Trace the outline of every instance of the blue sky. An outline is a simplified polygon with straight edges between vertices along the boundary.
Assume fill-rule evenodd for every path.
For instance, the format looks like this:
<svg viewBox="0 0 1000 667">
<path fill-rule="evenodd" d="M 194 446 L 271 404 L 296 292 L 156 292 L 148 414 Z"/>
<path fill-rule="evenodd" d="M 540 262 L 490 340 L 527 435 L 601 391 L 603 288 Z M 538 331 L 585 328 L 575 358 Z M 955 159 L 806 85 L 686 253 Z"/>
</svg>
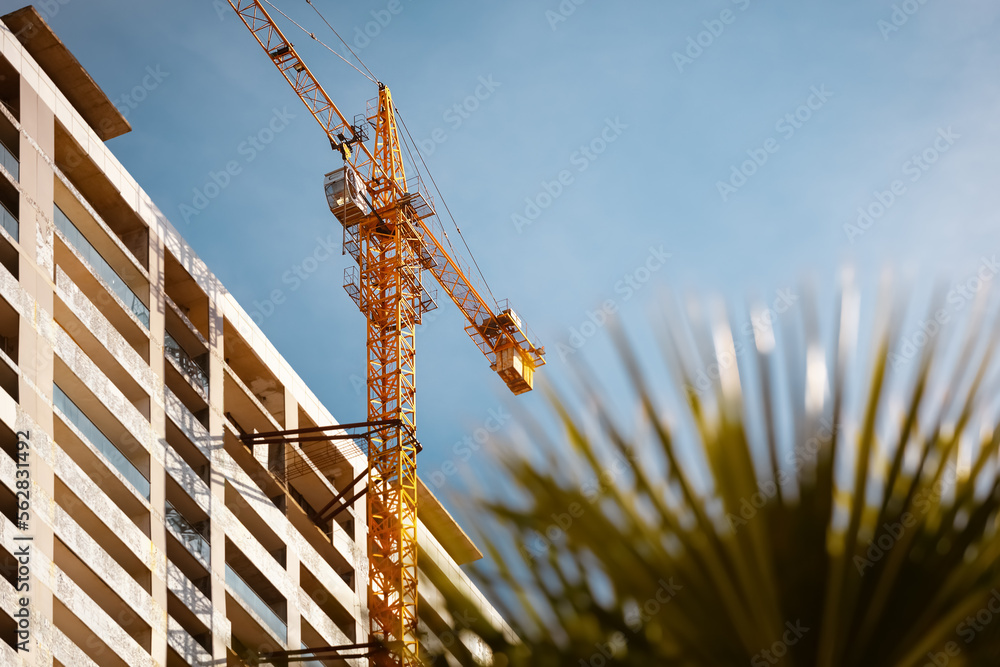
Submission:
<svg viewBox="0 0 1000 667">
<path fill-rule="evenodd" d="M 542 373 L 566 378 L 566 358 L 582 354 L 598 369 L 613 363 L 604 335 L 586 325 L 604 307 L 641 322 L 664 290 L 722 295 L 734 303 L 752 293 L 771 303 L 807 275 L 828 292 L 842 266 L 853 265 L 867 286 L 885 265 L 914 280 L 962 280 L 999 249 L 1000 99 L 1000 5 L 985 0 L 768 3 L 752 0 L 679 3 L 578 1 L 434 2 L 379 0 L 349 3 L 313 0 L 388 87 L 498 299 L 507 297 L 548 347 L 550 363 Z M 340 166 L 322 132 L 225 2 L 187 0 L 165 3 L 72 0 L 43 9 L 51 24 L 110 97 L 122 103 L 152 68 L 163 79 L 127 111 L 134 130 L 109 145 L 248 312 L 265 311 L 275 289 L 283 299 L 260 327 L 341 421 L 359 421 L 366 411 L 355 381 L 364 374 L 364 322 L 340 284 L 351 259 L 336 253 L 298 276 L 294 269 L 341 232 L 322 197 L 322 175 Z M 478 461 L 453 447 L 513 400 L 463 330 L 457 309 L 445 304 L 418 333 L 419 436 L 425 447 L 420 466 L 426 479 L 449 462 Z M 346 116 L 363 112 L 376 87 L 293 27 L 283 25 Z M 239 171 L 196 216 L 181 213 L 231 160 Z M 275 2 L 331 46 L 337 41 L 302 0 Z M 258 151 L 245 144 L 277 116 L 273 140 Z M 516 400 L 531 407 L 544 399 L 536 391 Z M 583 345 L 577 354 L 558 354 L 574 341 Z M 860 208 L 873 216 L 857 226 Z"/>
</svg>

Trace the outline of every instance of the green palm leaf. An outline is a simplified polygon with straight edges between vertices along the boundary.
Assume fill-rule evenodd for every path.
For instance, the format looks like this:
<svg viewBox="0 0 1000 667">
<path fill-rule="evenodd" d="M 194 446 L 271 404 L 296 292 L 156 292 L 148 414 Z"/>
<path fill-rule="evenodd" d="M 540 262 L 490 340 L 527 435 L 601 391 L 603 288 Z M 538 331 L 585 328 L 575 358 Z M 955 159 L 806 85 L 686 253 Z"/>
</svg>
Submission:
<svg viewBox="0 0 1000 667">
<path fill-rule="evenodd" d="M 667 372 L 654 374 L 649 351 L 638 351 L 620 330 L 613 334 L 640 413 L 631 423 L 615 412 L 593 371 L 577 366 L 571 395 L 549 390 L 551 416 L 563 435 L 553 438 L 539 421 L 524 418 L 534 457 L 501 456 L 504 481 L 519 501 L 484 500 L 476 518 L 489 566 L 477 573 L 482 586 L 500 606 L 518 636 L 505 634 L 480 617 L 472 628 L 494 652 L 494 665 L 750 665 L 896 666 L 1000 664 L 1000 540 L 996 539 L 1000 504 L 1000 429 L 992 412 L 990 387 L 1000 317 L 984 327 L 986 309 L 980 306 L 929 336 L 905 364 L 898 355 L 916 327 L 881 300 L 875 313 L 888 313 L 862 333 L 858 296 L 848 291 L 837 300 L 829 341 L 824 345 L 813 299 L 807 298 L 778 327 L 758 326 L 768 311 L 753 310 L 750 345 L 737 344 L 724 316 L 679 315 L 671 301 L 660 339 Z M 867 369 L 858 375 L 853 351 L 861 342 L 872 350 Z M 451 595 L 449 604 L 467 609 L 469 602 Z M 931 314 L 943 307 L 935 296 Z"/>
</svg>

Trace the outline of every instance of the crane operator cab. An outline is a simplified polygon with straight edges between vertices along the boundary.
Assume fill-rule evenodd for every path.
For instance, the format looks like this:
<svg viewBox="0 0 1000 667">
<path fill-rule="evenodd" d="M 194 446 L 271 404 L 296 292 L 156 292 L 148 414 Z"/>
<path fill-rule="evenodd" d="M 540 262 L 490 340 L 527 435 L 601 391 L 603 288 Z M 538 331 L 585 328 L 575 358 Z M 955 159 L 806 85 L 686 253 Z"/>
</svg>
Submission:
<svg viewBox="0 0 1000 667">
<path fill-rule="evenodd" d="M 367 199 L 367 190 L 364 182 L 353 167 L 347 164 L 340 169 L 326 174 L 324 182 L 324 190 L 330 210 L 342 224 L 346 228 L 360 223 L 372 212 Z"/>
</svg>

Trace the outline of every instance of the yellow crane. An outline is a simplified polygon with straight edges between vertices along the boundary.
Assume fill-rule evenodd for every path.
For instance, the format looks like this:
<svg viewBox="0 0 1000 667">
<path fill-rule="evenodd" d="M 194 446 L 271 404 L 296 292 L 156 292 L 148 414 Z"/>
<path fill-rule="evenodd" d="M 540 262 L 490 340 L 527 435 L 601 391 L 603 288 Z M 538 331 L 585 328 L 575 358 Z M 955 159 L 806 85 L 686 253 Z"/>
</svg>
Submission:
<svg viewBox="0 0 1000 667">
<path fill-rule="evenodd" d="M 268 13 L 261 0 L 227 0 L 319 124 L 344 161 L 344 166 L 326 175 L 323 187 L 330 209 L 344 227 L 344 246 L 358 264 L 345 272 L 345 287 L 367 320 L 367 423 L 379 426 L 368 439 L 368 525 L 370 645 L 382 649 L 370 652 L 371 665 L 419 665 L 417 634 L 417 491 L 415 419 L 415 329 L 424 312 L 437 306 L 422 281 L 425 273 L 430 273 L 467 318 L 467 332 L 514 394 L 531 391 L 535 368 L 544 364 L 544 348 L 532 341 L 518 315 L 504 302 L 489 303 L 450 244 L 436 216 L 433 200 L 424 193 L 419 178 L 406 179 L 395 107 L 389 89 L 378 81 L 377 100 L 357 122 L 348 122 Z"/>
</svg>

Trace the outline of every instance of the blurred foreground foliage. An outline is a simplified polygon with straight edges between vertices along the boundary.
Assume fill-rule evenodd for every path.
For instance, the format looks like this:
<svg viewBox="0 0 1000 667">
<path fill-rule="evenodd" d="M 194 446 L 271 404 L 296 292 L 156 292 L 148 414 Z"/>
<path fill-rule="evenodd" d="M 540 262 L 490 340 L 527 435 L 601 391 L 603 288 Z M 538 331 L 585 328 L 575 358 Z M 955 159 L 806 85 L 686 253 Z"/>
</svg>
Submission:
<svg viewBox="0 0 1000 667">
<path fill-rule="evenodd" d="M 540 427 L 530 429 L 529 445 L 542 456 L 502 457 L 502 475 L 519 498 L 515 501 L 484 501 L 479 511 L 489 522 L 477 538 L 490 564 L 476 575 L 517 635 L 498 631 L 454 588 L 439 580 L 459 625 L 492 648 L 495 666 L 661 665 L 956 666 L 1000 665 L 1000 542 L 998 530 L 1000 428 L 990 387 L 999 320 L 982 298 L 943 325 L 909 324 L 896 308 L 875 308 L 863 331 L 859 298 L 847 292 L 837 298 L 825 343 L 812 300 L 806 299 L 778 328 L 768 310 L 753 311 L 749 346 L 742 350 L 723 314 L 709 319 L 670 312 L 660 334 L 662 354 L 638 350 L 616 334 L 623 367 L 640 408 L 623 416 L 588 371 L 579 370 L 575 396 L 552 396 L 553 415 L 565 434 L 553 443 Z M 653 356 L 665 358 L 673 405 L 652 386 L 661 380 L 647 366 Z M 858 346 L 871 350 L 864 365 L 851 362 Z M 428 663 L 447 664 L 427 642 Z"/>
</svg>

